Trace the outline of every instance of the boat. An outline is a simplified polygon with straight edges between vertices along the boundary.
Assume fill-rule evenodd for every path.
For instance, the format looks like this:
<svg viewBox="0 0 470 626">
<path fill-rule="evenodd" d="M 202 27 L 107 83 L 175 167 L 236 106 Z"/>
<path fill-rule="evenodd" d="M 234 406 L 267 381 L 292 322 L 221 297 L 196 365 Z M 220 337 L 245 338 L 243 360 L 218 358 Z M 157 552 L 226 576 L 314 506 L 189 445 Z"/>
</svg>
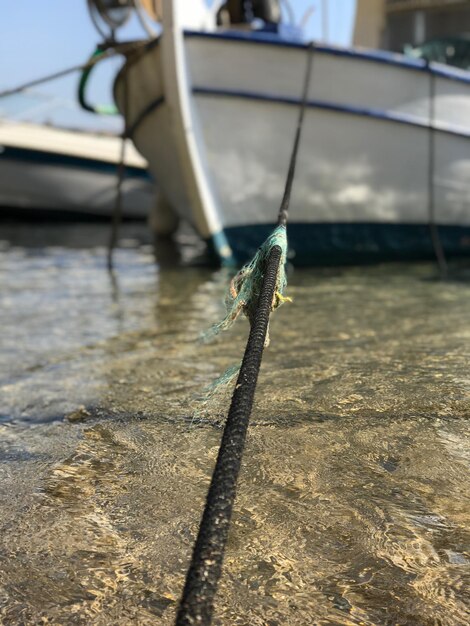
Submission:
<svg viewBox="0 0 470 626">
<path fill-rule="evenodd" d="M 285 31 L 272 11 L 264 20 L 243 18 L 240 25 L 220 25 L 221 8 L 209 9 L 202 0 L 161 0 L 154 12 L 161 20 L 161 33 L 133 52 L 128 52 L 114 83 L 115 103 L 133 129 L 132 141 L 148 163 L 167 205 L 179 216 L 190 222 L 224 262 L 241 262 L 249 259 L 273 228 L 283 191 L 309 54 L 313 55 L 306 112 L 293 192 L 288 232 L 291 262 L 300 265 L 329 264 L 428 258 L 435 254 L 437 242 L 447 256 L 470 254 L 470 71 L 393 52 L 306 42 L 291 30 Z M 257 2 L 253 6 L 272 6 L 270 2 Z M 229 11 L 232 2 L 221 9 Z"/>
<path fill-rule="evenodd" d="M 120 158 L 121 140 L 118 136 L 104 135 L 89 132 L 66 130 L 39 124 L 0 119 L 0 216 L 37 218 L 47 216 L 55 218 L 86 217 L 91 218 L 106 218 L 113 214 L 116 202 L 117 169 Z M 149 216 L 156 201 L 154 181 L 148 171 L 147 163 L 129 140 L 125 153 L 125 172 L 122 197 L 122 216 L 128 219 L 144 219 Z"/>
</svg>

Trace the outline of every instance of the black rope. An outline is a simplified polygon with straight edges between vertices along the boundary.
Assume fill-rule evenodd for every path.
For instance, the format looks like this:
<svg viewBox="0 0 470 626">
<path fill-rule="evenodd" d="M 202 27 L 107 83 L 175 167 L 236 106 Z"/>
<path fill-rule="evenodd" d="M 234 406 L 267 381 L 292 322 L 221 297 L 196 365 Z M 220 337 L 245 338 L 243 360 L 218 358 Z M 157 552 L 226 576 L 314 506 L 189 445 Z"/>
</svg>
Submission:
<svg viewBox="0 0 470 626">
<path fill-rule="evenodd" d="M 135 133 L 140 126 L 143 121 L 157 108 L 164 102 L 164 96 L 159 96 L 153 100 L 140 112 L 136 118 L 129 127 L 127 132 L 127 136 L 132 139 Z M 122 80 L 126 80 L 126 76 L 124 76 Z"/>
<path fill-rule="evenodd" d="M 117 171 L 116 191 L 116 195 L 112 219 L 110 237 L 108 245 L 107 258 L 107 263 L 108 271 L 113 272 L 114 251 L 118 240 L 120 226 L 122 221 L 123 185 L 126 172 L 126 168 L 125 157 L 127 140 L 129 136 L 128 127 L 129 99 L 128 78 L 125 74 L 123 82 L 123 111 L 124 129 L 121 138 L 121 148 Z"/>
<path fill-rule="evenodd" d="M 105 59 L 122 53 L 124 49 L 128 50 L 129 46 L 128 44 L 125 48 L 124 46 L 113 48 L 109 48 L 101 53 L 99 56 L 93 57 L 84 64 L 77 65 L 64 69 L 24 83 L 16 87 L 0 91 L 0 98 L 6 97 L 20 93 L 28 89 L 44 83 L 59 79 L 68 75 L 74 72 L 86 70 L 92 67 L 99 62 Z M 136 43 L 132 45 L 136 48 Z"/>
<path fill-rule="evenodd" d="M 176 620 L 176 626 L 211 626 L 214 600 L 222 568 L 224 554 L 236 492 L 236 487 L 262 358 L 282 252 L 280 246 L 274 245 L 270 250 L 263 273 L 263 281 L 254 316 L 251 320 L 251 328 L 242 363 L 232 399 L 197 538 L 194 548 Z M 284 194 L 279 213 L 278 225 L 286 225 L 299 144 L 308 94 L 313 46 L 310 46 L 303 89 L 302 100 Z"/>
<path fill-rule="evenodd" d="M 128 139 L 132 139 L 134 134 L 141 124 L 163 101 L 162 95 L 149 103 L 130 125 L 128 118 L 129 108 L 129 101 L 128 76 L 126 72 L 123 76 L 123 116 L 125 127 L 121 139 L 121 149 L 117 172 L 116 193 L 115 203 L 112 218 L 112 222 L 110 236 L 107 253 L 107 266 L 109 271 L 112 272 L 114 267 L 114 252 L 118 239 L 120 226 L 122 222 L 122 211 L 123 193 L 122 188 L 126 172 L 125 161 L 125 153 L 126 143 Z"/>
<path fill-rule="evenodd" d="M 303 122 L 308 96 L 310 81 L 313 55 L 314 43 L 311 41 L 308 54 L 306 71 L 305 72 L 302 99 L 301 107 L 299 113 L 294 141 L 284 193 L 278 216 L 278 225 L 287 225 L 288 213 L 297 156 Z"/>
<path fill-rule="evenodd" d="M 439 232 L 435 219 L 435 202 L 434 183 L 435 161 L 435 133 L 434 129 L 435 109 L 435 76 L 428 63 L 428 67 L 430 78 L 430 88 L 429 121 L 428 164 L 428 222 L 431 240 L 441 277 L 446 279 L 448 271 L 446 259 Z"/>
<path fill-rule="evenodd" d="M 253 320 L 240 371 L 231 404 L 207 498 L 206 504 L 185 585 L 176 621 L 176 626 L 210 625 L 212 617 L 213 602 L 221 572 L 225 548 L 236 491 L 236 486 L 260 367 L 282 250 L 279 246 L 273 246 L 267 259 L 262 289 L 259 297 L 256 315 Z"/>
</svg>

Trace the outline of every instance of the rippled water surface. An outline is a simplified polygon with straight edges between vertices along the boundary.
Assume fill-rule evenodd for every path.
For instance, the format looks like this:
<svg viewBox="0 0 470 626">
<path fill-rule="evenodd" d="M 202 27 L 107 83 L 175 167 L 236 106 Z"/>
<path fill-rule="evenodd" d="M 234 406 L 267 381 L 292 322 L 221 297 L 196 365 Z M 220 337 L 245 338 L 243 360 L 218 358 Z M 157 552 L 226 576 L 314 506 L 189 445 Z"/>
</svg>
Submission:
<svg viewBox="0 0 470 626">
<path fill-rule="evenodd" d="M 197 344 L 196 337 L 222 314 L 222 298 L 228 274 L 188 263 L 197 246 L 189 237 L 180 244 L 184 264 L 155 262 L 154 251 L 138 228 L 124 230 L 113 281 L 106 272 L 104 244 L 108 233 L 103 226 L 32 227 L 0 226 L 0 533 L 0 624 L 172 625 L 219 441 L 228 398 L 222 398 L 203 419 L 193 420 L 198 395 L 224 368 L 240 360 L 247 332 L 246 320 L 211 345 Z M 295 301 L 274 314 L 248 440 L 214 623 L 221 625 L 462 625 L 470 622 L 469 486 L 470 344 L 470 266 L 453 266 L 451 281 L 439 282 L 432 264 L 292 271 L 289 292 Z"/>
</svg>

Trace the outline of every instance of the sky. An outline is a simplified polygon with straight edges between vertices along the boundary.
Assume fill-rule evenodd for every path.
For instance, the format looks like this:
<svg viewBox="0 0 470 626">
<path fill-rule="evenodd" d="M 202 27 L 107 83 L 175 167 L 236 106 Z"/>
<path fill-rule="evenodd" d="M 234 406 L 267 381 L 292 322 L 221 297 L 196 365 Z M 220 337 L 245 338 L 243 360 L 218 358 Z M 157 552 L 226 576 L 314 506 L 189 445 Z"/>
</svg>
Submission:
<svg viewBox="0 0 470 626">
<path fill-rule="evenodd" d="M 93 51 L 100 38 L 89 17 L 86 0 L 10 0 L 2 5 L 2 18 L 0 28 L 0 90 L 13 87 L 27 81 L 86 61 Z M 105 130 L 119 133 L 122 123 L 119 118 L 98 116 L 82 111 L 76 103 L 76 93 L 79 76 L 75 74 L 68 77 L 38 87 L 28 96 L 14 96 L 0 100 L 0 115 L 41 122 L 48 122 L 62 126 Z M 307 39 L 322 39 L 322 9 L 326 4 L 328 19 L 328 42 L 339 45 L 350 45 L 355 6 L 355 0 L 290 0 L 296 19 L 299 23 L 309 9 L 313 9 L 305 28 L 305 34 Z M 90 99 L 100 103 L 110 103 L 113 78 L 122 61 L 118 59 L 110 59 L 97 68 L 90 83 Z M 137 20 L 133 20 L 118 33 L 122 39 L 143 37 L 144 33 Z"/>
</svg>

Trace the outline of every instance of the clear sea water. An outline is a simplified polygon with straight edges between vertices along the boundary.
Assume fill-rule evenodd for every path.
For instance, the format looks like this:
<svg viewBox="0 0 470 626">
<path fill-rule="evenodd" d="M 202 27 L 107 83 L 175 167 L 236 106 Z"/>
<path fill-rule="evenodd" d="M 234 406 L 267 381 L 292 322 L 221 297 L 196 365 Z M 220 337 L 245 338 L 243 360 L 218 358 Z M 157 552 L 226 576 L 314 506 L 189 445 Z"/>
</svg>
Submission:
<svg viewBox="0 0 470 626">
<path fill-rule="evenodd" d="M 107 225 L 53 225 L 0 225 L 0 624 L 171 625 L 174 617 L 219 442 L 228 398 L 223 396 L 203 419 L 193 420 L 198 395 L 218 374 L 241 358 L 248 329 L 246 320 L 208 346 L 197 342 L 198 335 L 223 314 L 223 296 L 230 274 L 197 263 L 200 245 L 190 234 L 181 237 L 178 251 L 160 250 L 157 258 L 145 227 L 125 226 L 117 252 L 114 278 L 106 272 Z M 368 625 L 462 625 L 470 623 L 469 485 L 470 349 L 470 262 L 451 265 L 451 280 L 440 281 L 434 264 L 398 264 L 356 268 L 296 270 L 290 273 L 289 294 L 295 300 L 274 314 L 247 443 L 214 624 L 247 626 Z"/>
</svg>

